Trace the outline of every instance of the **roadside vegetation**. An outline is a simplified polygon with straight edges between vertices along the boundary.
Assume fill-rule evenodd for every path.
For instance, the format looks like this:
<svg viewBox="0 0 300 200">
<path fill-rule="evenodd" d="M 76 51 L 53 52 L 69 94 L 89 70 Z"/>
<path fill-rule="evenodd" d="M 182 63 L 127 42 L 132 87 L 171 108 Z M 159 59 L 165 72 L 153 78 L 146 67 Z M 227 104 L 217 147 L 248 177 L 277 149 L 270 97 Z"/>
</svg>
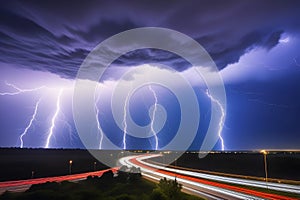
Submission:
<svg viewBox="0 0 300 200">
<path fill-rule="evenodd" d="M 112 171 L 107 171 L 100 177 L 87 177 L 87 179 L 76 183 L 72 182 L 64 181 L 60 183 L 54 182 L 49 182 L 42 184 L 33 185 L 26 191 L 22 193 L 14 193 L 6 192 L 0 196 L 0 200 L 35 200 L 39 199 L 48 200 L 119 200 L 200 200 L 200 198 L 181 192 L 182 186 L 176 181 L 161 179 L 158 185 L 142 178 L 140 170 L 136 168 L 127 169 L 124 165 L 121 170 L 115 176 Z"/>
</svg>

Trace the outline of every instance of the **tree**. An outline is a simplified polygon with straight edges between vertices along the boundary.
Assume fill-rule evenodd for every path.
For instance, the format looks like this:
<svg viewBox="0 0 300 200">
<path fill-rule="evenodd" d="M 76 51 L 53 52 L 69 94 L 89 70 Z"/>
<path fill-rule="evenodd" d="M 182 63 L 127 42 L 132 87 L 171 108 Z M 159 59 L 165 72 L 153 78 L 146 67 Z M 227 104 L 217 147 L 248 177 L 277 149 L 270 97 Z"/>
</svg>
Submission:
<svg viewBox="0 0 300 200">
<path fill-rule="evenodd" d="M 103 180 L 105 182 L 112 182 L 114 175 L 113 171 L 111 170 L 107 170 L 109 171 L 104 172 L 100 178 L 100 180 Z"/>
<path fill-rule="evenodd" d="M 150 200 L 166 200 L 168 199 L 166 195 L 160 190 L 157 188 L 155 189 L 154 189 L 150 196 Z"/>
<path fill-rule="evenodd" d="M 178 183 L 176 179 L 174 181 L 172 180 L 168 180 L 165 178 L 163 179 L 161 179 L 158 185 L 158 189 L 164 194 L 165 194 L 168 199 L 177 200 L 181 199 L 182 195 L 181 191 L 182 187 L 182 185 Z"/>
</svg>

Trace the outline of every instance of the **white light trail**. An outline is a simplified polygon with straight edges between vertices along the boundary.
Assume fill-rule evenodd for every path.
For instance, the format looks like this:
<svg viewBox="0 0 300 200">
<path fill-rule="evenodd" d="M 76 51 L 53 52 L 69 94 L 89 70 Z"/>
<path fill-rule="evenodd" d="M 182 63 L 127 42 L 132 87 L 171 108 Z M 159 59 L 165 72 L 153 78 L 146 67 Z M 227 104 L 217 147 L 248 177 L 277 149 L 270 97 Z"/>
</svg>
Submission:
<svg viewBox="0 0 300 200">
<path fill-rule="evenodd" d="M 225 148 L 224 141 L 224 140 L 221 133 L 222 133 L 223 125 L 224 127 L 225 117 L 225 112 L 223 107 L 220 102 L 210 95 L 208 90 L 206 90 L 206 95 L 212 100 L 210 101 L 217 104 L 220 110 L 221 114 L 220 120 L 218 126 L 219 126 L 218 131 L 218 136 L 221 142 L 221 148 L 223 152 Z"/>
<path fill-rule="evenodd" d="M 11 87 L 17 91 L 13 92 L 8 92 L 0 93 L 0 95 L 4 96 L 7 95 L 14 96 L 12 95 L 17 95 L 23 93 L 36 91 L 47 87 L 45 86 L 38 87 L 36 88 L 26 89 L 22 89 L 13 84 L 9 83 L 5 81 L 5 83 L 6 85 Z"/>
<path fill-rule="evenodd" d="M 229 183 L 241 185 L 251 186 L 253 187 L 266 188 L 265 181 L 253 180 L 249 179 L 249 176 L 244 176 L 240 176 L 245 178 L 232 178 L 225 175 L 224 176 L 218 175 L 213 175 L 205 173 L 200 172 L 188 171 L 188 169 L 182 170 L 184 169 L 176 169 L 168 167 L 166 167 L 144 161 L 145 160 L 149 158 L 151 158 L 161 156 L 160 154 L 154 154 L 147 156 L 137 157 L 137 160 L 142 164 L 156 169 L 173 172 L 178 174 L 187 175 L 193 177 L 201 178 L 211 180 Z M 295 193 L 300 194 L 300 186 L 281 183 L 270 182 L 269 184 L 268 182 L 268 188 L 271 189 L 279 191 Z"/>
<path fill-rule="evenodd" d="M 158 100 L 157 96 L 155 92 L 151 86 L 152 85 L 149 85 L 149 89 L 153 94 L 155 100 L 154 105 L 154 109 L 152 115 L 152 120 L 150 125 L 151 129 L 151 133 L 152 132 L 155 139 L 155 150 L 158 150 L 158 139 L 157 134 L 154 129 L 154 124 L 157 108 L 157 104 Z"/>
<path fill-rule="evenodd" d="M 129 99 L 129 97 L 130 93 L 128 93 L 126 98 L 125 103 L 123 110 L 124 111 L 123 124 L 123 149 L 126 150 L 127 146 L 126 138 L 127 132 L 127 110 Z"/>
<path fill-rule="evenodd" d="M 141 169 L 142 173 L 142 175 L 152 175 L 156 177 L 159 177 L 159 179 L 164 178 L 177 181 L 185 186 L 189 186 L 191 185 L 197 187 L 197 189 L 204 189 L 223 194 L 239 199 L 263 199 L 256 196 L 254 196 L 235 191 L 222 188 L 211 185 L 201 183 L 192 181 L 184 178 L 169 175 L 160 171 L 160 172 L 154 169 L 150 169 L 142 165 L 136 164 L 132 162 L 131 161 L 132 158 L 136 158 L 141 164 L 141 160 L 146 159 L 157 156 L 159 156 L 154 154 L 154 155 L 138 157 L 139 156 L 130 156 L 124 157 L 119 159 L 119 163 L 122 165 L 125 165 L 129 167 L 136 167 Z M 149 165 L 149 163 L 146 164 Z"/>
<path fill-rule="evenodd" d="M 23 148 L 23 138 L 27 133 L 29 129 L 32 125 L 32 124 L 36 117 L 38 108 L 39 106 L 39 102 L 40 104 L 41 99 L 39 99 L 36 104 L 35 107 L 34 112 L 31 118 L 29 123 L 23 132 L 20 136 L 19 138 L 20 140 L 20 148 Z"/>
<path fill-rule="evenodd" d="M 63 91 L 63 89 L 60 89 L 57 97 L 56 106 L 56 110 L 52 118 L 51 122 L 51 126 L 48 132 L 48 136 L 46 141 L 45 148 L 49 148 L 49 145 L 52 134 L 53 136 L 53 132 L 55 125 L 56 119 L 60 111 L 60 101 Z"/>
<path fill-rule="evenodd" d="M 223 200 L 223 199 L 209 194 L 204 192 L 199 191 L 187 186 L 182 186 L 183 189 L 190 191 L 193 193 L 195 193 L 212 200 L 212 199 L 219 200 Z M 146 177 L 147 177 L 153 180 L 155 180 L 159 182 L 162 179 L 155 176 L 150 175 L 145 173 L 145 174 L 142 175 Z M 170 177 L 171 180 L 175 179 L 174 177 Z M 177 182 L 177 178 L 176 176 L 176 180 Z"/>
</svg>

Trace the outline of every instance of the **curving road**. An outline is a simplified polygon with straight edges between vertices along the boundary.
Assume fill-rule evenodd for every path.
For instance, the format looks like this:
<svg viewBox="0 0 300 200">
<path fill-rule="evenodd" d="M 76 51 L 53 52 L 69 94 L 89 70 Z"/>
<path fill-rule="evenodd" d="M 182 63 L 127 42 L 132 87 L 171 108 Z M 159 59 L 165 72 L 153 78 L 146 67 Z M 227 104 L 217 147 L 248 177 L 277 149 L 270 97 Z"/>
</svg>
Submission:
<svg viewBox="0 0 300 200">
<path fill-rule="evenodd" d="M 296 200 L 297 198 L 286 197 L 281 195 L 266 193 L 231 185 L 234 184 L 257 187 L 266 188 L 266 183 L 262 181 L 252 180 L 240 178 L 235 178 L 218 175 L 214 175 L 191 171 L 187 169 L 176 169 L 149 162 L 145 160 L 153 157 L 162 156 L 159 154 L 136 156 L 131 156 L 120 158 L 119 163 L 122 165 L 132 166 L 141 168 L 143 176 L 152 180 L 158 181 L 164 177 L 174 180 L 175 179 L 183 185 L 183 190 L 189 193 L 204 197 L 207 199 L 228 199 L 232 200 L 239 199 L 261 199 L 284 200 Z M 23 180 L 0 182 L 0 194 L 7 190 L 16 192 L 27 190 L 31 185 L 36 184 L 44 183 L 48 181 L 52 182 L 70 181 L 77 181 L 85 179 L 88 176 L 101 176 L 105 171 L 112 170 L 115 172 L 119 168 L 114 168 L 100 171 L 77 174 L 62 176 Z M 268 183 L 267 188 L 274 190 L 299 194 L 300 197 L 300 186 L 287 184 L 275 183 Z"/>
<path fill-rule="evenodd" d="M 147 162 L 144 160 L 154 157 L 160 156 L 160 154 L 153 155 L 131 156 L 122 158 L 119 160 L 120 164 L 130 166 L 140 167 L 142 171 L 143 175 L 151 179 L 158 180 L 164 177 L 171 179 L 175 179 L 182 184 L 185 190 L 197 195 L 202 196 L 208 199 L 262 199 L 285 200 L 292 200 L 297 198 L 286 197 L 281 195 L 273 194 L 266 193 L 231 185 L 232 184 L 236 184 L 255 187 L 266 188 L 266 183 L 261 181 L 249 180 L 244 179 L 240 178 L 233 178 L 214 175 L 207 174 L 185 170 L 166 167 L 159 165 Z M 268 183 L 268 188 L 273 190 L 289 192 L 300 194 L 300 187 L 295 185 L 282 184 L 276 183 Z"/>
</svg>

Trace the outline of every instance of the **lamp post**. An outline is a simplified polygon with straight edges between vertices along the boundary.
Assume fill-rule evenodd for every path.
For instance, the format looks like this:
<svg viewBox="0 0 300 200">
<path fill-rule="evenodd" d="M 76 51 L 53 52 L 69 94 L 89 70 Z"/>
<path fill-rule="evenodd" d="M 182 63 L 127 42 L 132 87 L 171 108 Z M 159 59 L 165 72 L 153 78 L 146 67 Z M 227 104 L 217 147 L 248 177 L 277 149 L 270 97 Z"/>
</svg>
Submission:
<svg viewBox="0 0 300 200">
<path fill-rule="evenodd" d="M 94 162 L 94 166 L 93 164 L 94 168 L 94 171 L 96 171 L 96 166 L 97 162 Z"/>
<path fill-rule="evenodd" d="M 268 190 L 268 178 L 267 163 L 267 156 L 268 152 L 265 150 L 263 150 L 259 151 L 263 154 L 264 158 L 264 167 L 265 175 L 266 187 Z"/>
<path fill-rule="evenodd" d="M 72 172 L 72 165 L 73 161 L 71 159 L 69 162 L 69 174 L 73 173 Z"/>
</svg>

